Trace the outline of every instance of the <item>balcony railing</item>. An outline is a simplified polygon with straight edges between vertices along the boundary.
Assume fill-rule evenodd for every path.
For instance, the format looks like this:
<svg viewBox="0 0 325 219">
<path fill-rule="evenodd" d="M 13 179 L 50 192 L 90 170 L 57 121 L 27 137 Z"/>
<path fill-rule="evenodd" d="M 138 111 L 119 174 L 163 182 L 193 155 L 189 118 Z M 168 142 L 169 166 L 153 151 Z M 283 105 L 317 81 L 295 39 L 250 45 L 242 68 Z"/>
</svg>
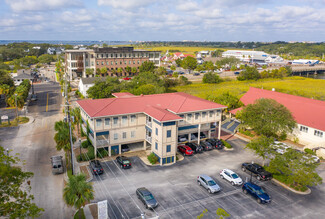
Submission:
<svg viewBox="0 0 325 219">
<path fill-rule="evenodd" d="M 146 121 L 146 125 L 149 127 L 152 127 L 152 122 Z"/>
<path fill-rule="evenodd" d="M 146 140 L 150 143 L 152 143 L 152 137 L 148 136 L 146 136 Z"/>
<path fill-rule="evenodd" d="M 99 146 L 107 146 L 109 145 L 109 141 L 108 136 L 104 137 L 105 136 L 97 136 L 96 139 L 96 144 L 97 148 Z M 94 137 L 90 134 L 89 133 L 89 138 L 92 143 L 94 143 Z"/>
</svg>

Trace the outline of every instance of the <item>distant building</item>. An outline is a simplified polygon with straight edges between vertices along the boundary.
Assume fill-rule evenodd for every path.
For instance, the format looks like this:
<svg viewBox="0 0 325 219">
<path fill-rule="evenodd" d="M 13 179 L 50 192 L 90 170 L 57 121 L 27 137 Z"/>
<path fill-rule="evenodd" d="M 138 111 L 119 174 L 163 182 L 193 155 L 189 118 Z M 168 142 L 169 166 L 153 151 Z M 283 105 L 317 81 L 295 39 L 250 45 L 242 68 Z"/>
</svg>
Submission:
<svg viewBox="0 0 325 219">
<path fill-rule="evenodd" d="M 15 86 L 19 86 L 23 81 L 27 79 L 28 80 L 32 82 L 32 80 L 35 78 L 29 74 L 23 73 L 19 73 L 21 74 L 17 74 L 17 76 L 13 77 L 13 79 Z"/>
<path fill-rule="evenodd" d="M 199 51 L 196 55 L 197 58 L 203 58 L 211 56 L 210 55 L 210 51 Z"/>
<path fill-rule="evenodd" d="M 141 64 L 146 61 L 152 61 L 156 66 L 160 66 L 160 52 L 156 51 L 136 50 L 132 47 L 106 47 L 104 48 L 100 48 L 77 50 L 65 50 L 65 70 L 68 74 L 71 79 L 78 77 L 83 78 L 90 76 L 86 74 L 86 69 L 93 69 L 94 75 L 97 69 L 102 69 L 100 68 L 106 67 L 108 71 L 101 76 L 131 76 L 132 73 L 126 71 L 125 68 L 128 67 L 134 67 L 138 69 Z M 116 72 L 120 67 L 123 72 Z"/>
<path fill-rule="evenodd" d="M 264 61 L 269 64 L 279 64 L 284 63 L 284 59 L 281 57 L 277 55 L 271 55 L 267 57 Z"/>
<path fill-rule="evenodd" d="M 320 61 L 318 60 L 313 60 L 301 59 L 297 59 L 299 60 L 294 60 L 293 59 L 292 64 L 302 64 L 306 65 L 315 64 L 319 64 Z"/>
<path fill-rule="evenodd" d="M 34 46 L 33 49 L 38 49 L 38 50 L 42 48 L 39 46 Z"/>
<path fill-rule="evenodd" d="M 325 107 L 325 101 L 316 100 L 308 98 L 287 94 L 274 91 L 265 90 L 251 87 L 248 92 L 243 95 L 240 100 L 246 105 L 252 104 L 258 99 L 265 98 L 272 99 L 283 105 L 290 110 L 292 114 L 298 125 L 293 134 L 298 137 L 301 143 L 308 144 L 312 143 L 317 144 L 323 144 L 325 148 L 325 121 L 324 117 Z M 238 109 L 233 110 L 229 112 L 235 114 L 238 110 Z"/>
<path fill-rule="evenodd" d="M 269 57 L 270 56 L 266 53 L 261 51 L 257 51 L 239 50 L 229 50 L 224 52 L 223 51 L 222 56 L 223 58 L 228 57 L 234 57 L 244 62 L 265 62 L 265 59 Z"/>
<path fill-rule="evenodd" d="M 107 78 L 105 77 L 90 77 L 88 78 L 81 78 L 80 82 L 79 80 L 78 88 L 79 92 L 85 97 L 89 96 L 88 95 L 87 92 L 90 87 L 94 86 L 95 82 L 98 81 L 106 81 Z"/>
<path fill-rule="evenodd" d="M 47 50 L 47 54 L 53 55 L 57 55 L 55 54 L 60 55 L 63 51 L 64 53 L 64 48 L 49 47 Z"/>
<path fill-rule="evenodd" d="M 114 93 L 115 98 L 98 99 L 90 100 L 90 99 L 76 101 L 80 108 L 82 123 L 82 129 L 86 132 L 88 125 L 89 134 L 89 138 L 95 149 L 104 148 L 108 151 L 109 156 L 111 156 L 123 153 L 122 149 L 123 145 L 127 145 L 131 151 L 138 150 L 150 150 L 158 159 L 160 165 L 175 163 L 178 144 L 182 144 L 186 141 L 194 141 L 198 143 L 205 138 L 213 136 L 220 138 L 222 111 L 226 107 L 222 105 L 184 93 L 171 93 L 136 96 L 130 93 Z"/>
</svg>

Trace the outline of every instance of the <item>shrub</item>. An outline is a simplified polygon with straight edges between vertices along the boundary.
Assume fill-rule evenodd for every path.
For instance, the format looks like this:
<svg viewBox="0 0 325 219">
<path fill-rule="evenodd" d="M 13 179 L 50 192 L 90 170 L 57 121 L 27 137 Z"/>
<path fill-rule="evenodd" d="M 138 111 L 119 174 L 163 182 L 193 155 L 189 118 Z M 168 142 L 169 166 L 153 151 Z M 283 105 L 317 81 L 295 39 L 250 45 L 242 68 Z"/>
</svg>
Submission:
<svg viewBox="0 0 325 219">
<path fill-rule="evenodd" d="M 81 143 L 81 147 L 84 148 L 89 148 L 87 147 L 91 145 L 91 144 L 89 140 L 87 138 L 87 140 Z"/>
<path fill-rule="evenodd" d="M 204 75 L 202 81 L 204 83 L 218 83 L 222 82 L 221 78 L 215 73 L 209 72 L 205 74 Z"/>
<path fill-rule="evenodd" d="M 158 161 L 158 157 L 152 152 L 151 154 L 147 156 L 148 159 L 151 164 L 156 164 Z"/>
<path fill-rule="evenodd" d="M 246 135 L 250 137 L 254 137 L 254 136 L 250 131 L 240 128 L 239 131 L 240 133 Z"/>
<path fill-rule="evenodd" d="M 279 140 L 281 141 L 286 140 L 287 136 L 288 135 L 284 132 L 280 134 L 282 135 L 279 136 Z"/>
<path fill-rule="evenodd" d="M 91 145 L 87 147 L 88 151 L 88 152 L 77 156 L 77 160 L 79 163 L 82 159 L 82 161 L 86 161 L 93 160 L 95 157 L 94 151 L 94 147 Z"/>
<path fill-rule="evenodd" d="M 98 150 L 97 148 L 97 156 L 101 158 L 104 157 L 108 156 L 108 151 L 107 150 L 103 148 L 99 148 Z"/>
<path fill-rule="evenodd" d="M 307 154 L 316 155 L 316 153 L 312 150 L 308 148 L 305 148 L 304 150 Z"/>
<path fill-rule="evenodd" d="M 221 139 L 221 140 L 225 147 L 231 149 L 229 148 L 233 148 L 232 147 L 229 143 L 224 140 Z"/>
</svg>

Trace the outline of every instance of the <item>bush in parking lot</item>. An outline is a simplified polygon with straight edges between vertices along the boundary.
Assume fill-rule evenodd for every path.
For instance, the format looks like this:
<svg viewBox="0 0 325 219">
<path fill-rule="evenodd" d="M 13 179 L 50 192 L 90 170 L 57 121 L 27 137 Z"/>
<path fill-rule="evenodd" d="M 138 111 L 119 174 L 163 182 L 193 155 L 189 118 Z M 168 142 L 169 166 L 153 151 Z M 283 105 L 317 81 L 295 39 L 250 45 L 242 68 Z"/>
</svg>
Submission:
<svg viewBox="0 0 325 219">
<path fill-rule="evenodd" d="M 304 151 L 305 153 L 313 155 L 316 155 L 316 153 L 312 150 L 308 148 L 305 148 Z"/>
<path fill-rule="evenodd" d="M 104 157 L 108 156 L 108 151 L 107 150 L 103 148 L 99 148 L 98 150 L 97 148 L 97 156 L 101 158 Z"/>
<path fill-rule="evenodd" d="M 222 139 L 221 140 L 225 147 L 231 149 L 229 148 L 233 148 L 232 147 L 229 143 Z"/>
<path fill-rule="evenodd" d="M 250 137 L 254 137 L 254 135 L 248 130 L 241 128 L 239 129 L 239 133 L 246 135 Z"/>
<path fill-rule="evenodd" d="M 148 159 L 151 164 L 156 164 L 158 161 L 158 157 L 152 152 L 151 154 L 147 156 Z"/>
<path fill-rule="evenodd" d="M 82 161 L 86 161 L 93 160 L 95 157 L 94 151 L 94 147 L 91 145 L 87 147 L 88 151 L 87 153 L 82 153 L 82 154 L 77 156 L 77 160 L 78 162 Z"/>
<path fill-rule="evenodd" d="M 89 140 L 87 138 L 87 140 L 81 143 L 81 147 L 84 148 L 89 148 L 87 147 L 91 145 L 91 144 Z"/>
</svg>

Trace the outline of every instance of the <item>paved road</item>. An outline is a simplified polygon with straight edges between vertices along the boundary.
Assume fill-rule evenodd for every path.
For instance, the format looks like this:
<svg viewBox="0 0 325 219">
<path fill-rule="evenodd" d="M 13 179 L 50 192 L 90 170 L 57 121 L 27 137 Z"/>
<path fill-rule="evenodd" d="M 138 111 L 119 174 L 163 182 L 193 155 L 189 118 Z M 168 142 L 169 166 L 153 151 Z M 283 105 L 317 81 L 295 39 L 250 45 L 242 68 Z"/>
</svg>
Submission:
<svg viewBox="0 0 325 219">
<path fill-rule="evenodd" d="M 64 153 L 56 151 L 54 139 L 54 123 L 62 118 L 60 109 L 61 99 L 59 84 L 48 83 L 35 84 L 35 92 L 38 96 L 38 100 L 32 103 L 28 109 L 29 115 L 34 117 L 35 121 L 33 123 L 10 128 L 0 129 L 0 134 L 1 144 L 4 148 L 8 148 L 12 150 L 12 153 L 19 153 L 20 159 L 25 160 L 26 164 L 23 169 L 34 173 L 34 176 L 31 181 L 32 191 L 31 191 L 35 198 L 35 203 L 40 207 L 46 209 L 41 218 L 71 218 L 73 213 L 72 209 L 65 206 L 64 202 L 62 200 L 62 191 L 64 186 L 63 181 L 63 175 L 51 175 L 50 156 Z"/>
<path fill-rule="evenodd" d="M 257 182 L 272 196 L 273 200 L 271 204 L 265 205 L 260 205 L 251 197 L 243 193 L 240 187 L 235 187 L 219 177 L 219 172 L 224 168 L 229 168 L 235 170 L 244 180 L 250 176 L 240 170 L 240 164 L 245 161 L 258 160 L 250 151 L 243 149 L 245 142 L 239 139 L 234 139 L 229 141 L 234 147 L 236 151 L 221 151 L 215 150 L 190 157 L 169 167 L 149 167 L 144 164 L 136 157 L 131 158 L 133 168 L 126 170 L 122 170 L 117 166 L 115 161 L 110 161 L 103 163 L 104 170 L 105 174 L 94 177 L 95 201 L 108 200 L 108 209 L 110 218 L 138 218 L 142 212 L 151 215 L 159 214 L 160 218 L 195 218 L 205 211 L 203 218 L 216 218 L 216 210 L 220 207 L 224 209 L 234 218 L 322 218 L 325 213 L 323 206 L 325 205 L 325 188 L 323 185 L 312 188 L 312 194 L 305 196 L 298 195 L 288 191 L 270 182 Z M 135 194 L 136 188 L 146 186 L 155 196 L 160 205 L 153 212 L 145 209 L 143 204 L 138 200 Z M 196 183 L 197 175 L 204 173 L 213 177 L 221 187 L 222 191 L 216 194 L 210 194 Z M 254 177 L 252 181 L 257 181 Z"/>
</svg>

